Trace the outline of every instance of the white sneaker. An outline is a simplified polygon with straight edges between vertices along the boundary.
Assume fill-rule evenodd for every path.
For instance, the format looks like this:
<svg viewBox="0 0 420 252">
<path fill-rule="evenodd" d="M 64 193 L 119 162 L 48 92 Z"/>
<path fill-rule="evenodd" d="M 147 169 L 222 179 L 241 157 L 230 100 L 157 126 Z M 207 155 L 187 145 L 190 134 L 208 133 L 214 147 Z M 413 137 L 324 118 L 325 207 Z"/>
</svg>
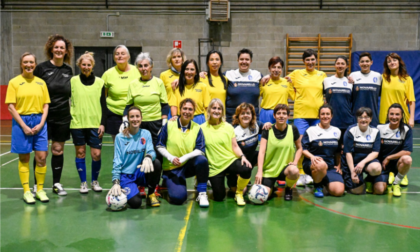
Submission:
<svg viewBox="0 0 420 252">
<path fill-rule="evenodd" d="M 206 192 L 203 192 L 199 193 L 199 194 L 196 200 L 198 203 L 199 201 L 199 206 L 203 208 L 205 208 L 209 207 L 209 203 L 207 194 Z"/>
<path fill-rule="evenodd" d="M 102 187 L 100 187 L 99 183 L 96 179 L 95 181 L 92 181 L 91 186 L 92 190 L 96 192 L 102 192 L 103 188 L 102 190 Z"/>
<path fill-rule="evenodd" d="M 88 193 L 87 182 L 82 182 L 80 188 L 79 192 L 82 194 L 86 194 Z"/>
<path fill-rule="evenodd" d="M 306 175 L 305 179 L 305 183 L 306 185 L 313 184 L 313 180 L 311 176 L 310 175 Z"/>
<path fill-rule="evenodd" d="M 36 183 L 33 188 L 32 194 L 34 198 L 36 197 L 37 187 Z"/>
<path fill-rule="evenodd" d="M 67 192 L 65 191 L 60 183 L 55 183 L 53 186 L 53 192 L 60 196 L 66 196 L 67 194 Z"/>
<path fill-rule="evenodd" d="M 306 175 L 304 174 L 300 174 L 300 176 L 296 184 L 296 186 L 304 187 L 306 183 Z"/>
</svg>

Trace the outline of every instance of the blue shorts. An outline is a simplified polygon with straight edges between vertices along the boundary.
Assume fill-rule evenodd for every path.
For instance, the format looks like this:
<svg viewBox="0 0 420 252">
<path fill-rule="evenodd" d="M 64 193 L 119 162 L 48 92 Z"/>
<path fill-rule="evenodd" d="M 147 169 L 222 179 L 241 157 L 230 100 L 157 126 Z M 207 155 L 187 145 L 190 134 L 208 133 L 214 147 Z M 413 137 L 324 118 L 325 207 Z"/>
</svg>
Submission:
<svg viewBox="0 0 420 252">
<path fill-rule="evenodd" d="M 120 185 L 122 189 L 126 190 L 127 200 L 131 199 L 133 197 L 139 193 L 138 186 L 141 186 L 146 187 L 147 185 L 145 174 L 145 173 L 140 171 L 140 169 L 136 169 L 135 173 L 133 174 L 126 174 L 122 173 L 120 177 Z"/>
<path fill-rule="evenodd" d="M 357 184 L 354 183 L 351 178 L 351 172 L 347 165 L 343 165 L 342 168 L 344 182 L 346 189 L 353 189 L 362 186 L 365 182 L 365 180 L 363 174 L 364 173 L 368 174 L 368 177 L 374 180 L 370 182 L 379 182 L 381 181 L 376 181 L 376 179 L 380 179 L 379 176 L 371 177 L 366 171 L 367 166 L 371 164 L 371 163 L 378 162 L 379 164 L 379 160 L 375 159 L 367 163 L 360 174 L 358 174 L 359 179 L 359 183 Z"/>
<path fill-rule="evenodd" d="M 325 186 L 326 186 L 330 183 L 335 182 L 339 182 L 344 183 L 343 176 L 337 172 L 335 168 L 328 168 L 326 176 L 322 179 L 321 184 Z M 311 163 L 311 161 L 307 159 L 305 159 L 303 163 L 303 168 L 305 173 L 311 176 L 312 176 L 312 173 L 310 169 Z"/>
<path fill-rule="evenodd" d="M 88 145 L 92 148 L 101 149 L 102 145 L 102 138 L 100 138 L 99 139 L 98 128 L 88 128 L 84 129 L 71 129 L 71 133 L 73 140 L 74 145 L 77 146 L 81 146 L 86 144 Z"/>
<path fill-rule="evenodd" d="M 382 182 L 388 183 L 389 173 L 392 172 L 396 175 L 397 173 L 398 175 L 398 160 L 391 160 L 386 167 L 385 171 L 384 169 L 379 176 L 373 177 L 373 183 Z"/>
<path fill-rule="evenodd" d="M 33 151 L 48 151 L 48 142 L 47 121 L 41 130 L 35 135 L 26 135 L 20 125 L 13 119 L 12 122 L 11 152 L 11 153 L 24 154 L 30 153 Z M 34 114 L 30 115 L 20 115 L 24 123 L 30 128 L 34 127 L 40 123 L 42 118 L 42 114 Z"/>
<path fill-rule="evenodd" d="M 297 127 L 300 134 L 300 135 L 304 135 L 305 131 L 311 126 L 314 126 L 320 122 L 319 119 L 308 119 L 296 118 L 298 119 L 294 119 L 294 125 Z"/>
<path fill-rule="evenodd" d="M 273 110 L 266 109 L 262 109 L 261 107 L 260 113 L 259 120 L 264 123 L 269 122 L 273 124 L 276 122 L 276 121 L 273 114 Z"/>
<path fill-rule="evenodd" d="M 168 120 L 172 118 L 171 110 L 169 108 L 169 111 L 167 119 Z"/>
<path fill-rule="evenodd" d="M 200 125 L 205 123 L 206 121 L 204 114 L 199 114 L 201 115 L 195 115 L 193 119 L 193 121 Z"/>
</svg>

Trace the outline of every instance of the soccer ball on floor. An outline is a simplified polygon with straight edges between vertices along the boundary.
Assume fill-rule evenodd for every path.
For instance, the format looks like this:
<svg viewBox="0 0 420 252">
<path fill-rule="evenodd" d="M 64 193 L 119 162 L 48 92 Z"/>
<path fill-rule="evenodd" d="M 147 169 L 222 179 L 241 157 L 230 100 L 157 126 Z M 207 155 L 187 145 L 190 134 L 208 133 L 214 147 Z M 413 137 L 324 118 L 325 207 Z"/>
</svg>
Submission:
<svg viewBox="0 0 420 252">
<path fill-rule="evenodd" d="M 268 196 L 268 192 L 267 188 L 263 185 L 260 185 L 254 184 L 249 191 L 248 196 L 249 200 L 255 204 L 262 204 L 266 201 L 267 201 Z"/>
<path fill-rule="evenodd" d="M 118 196 L 111 195 L 111 194 L 106 196 L 106 203 L 109 208 L 113 211 L 119 211 L 125 208 L 127 203 L 127 197 L 124 193 L 120 193 L 122 194 Z"/>
</svg>

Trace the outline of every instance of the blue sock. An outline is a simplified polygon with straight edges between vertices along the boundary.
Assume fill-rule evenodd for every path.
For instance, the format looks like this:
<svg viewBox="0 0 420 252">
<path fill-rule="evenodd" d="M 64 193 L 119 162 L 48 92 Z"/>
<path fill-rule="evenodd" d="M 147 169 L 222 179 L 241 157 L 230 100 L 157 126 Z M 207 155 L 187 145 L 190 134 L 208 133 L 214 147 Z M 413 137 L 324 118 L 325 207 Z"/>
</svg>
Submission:
<svg viewBox="0 0 420 252">
<path fill-rule="evenodd" d="M 83 158 L 81 159 L 76 157 L 76 167 L 79 174 L 79 175 L 81 182 L 85 182 L 86 180 L 86 169 L 85 158 Z"/>
<path fill-rule="evenodd" d="M 205 192 L 206 192 L 207 188 L 207 183 L 198 183 L 197 186 L 197 191 L 198 193 Z"/>
<path fill-rule="evenodd" d="M 97 161 L 92 160 L 92 181 L 98 180 L 99 173 L 101 168 L 101 160 Z"/>
</svg>

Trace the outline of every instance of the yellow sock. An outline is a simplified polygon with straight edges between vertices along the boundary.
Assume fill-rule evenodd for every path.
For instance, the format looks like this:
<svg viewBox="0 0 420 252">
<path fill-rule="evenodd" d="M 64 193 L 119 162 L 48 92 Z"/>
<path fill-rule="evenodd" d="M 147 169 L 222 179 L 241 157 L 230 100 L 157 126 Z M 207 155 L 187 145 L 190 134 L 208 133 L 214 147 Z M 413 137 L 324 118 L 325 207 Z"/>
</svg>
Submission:
<svg viewBox="0 0 420 252">
<path fill-rule="evenodd" d="M 298 179 L 293 180 L 289 179 L 286 177 L 286 187 L 292 188 L 294 186 Z"/>
<path fill-rule="evenodd" d="M 305 175 L 305 173 L 303 169 L 303 165 L 302 165 L 304 157 L 302 156 L 304 155 L 302 155 L 298 162 L 299 173 L 303 175 Z"/>
<path fill-rule="evenodd" d="M 247 179 L 241 178 L 239 175 L 238 177 L 237 184 L 237 188 L 236 193 L 243 193 L 243 191 L 247 185 L 250 180 L 251 179 Z"/>
<path fill-rule="evenodd" d="M 37 192 L 40 192 L 38 191 L 43 190 L 43 187 L 45 179 L 47 168 L 46 166 L 40 167 L 37 164 L 35 170 L 35 175 L 37 182 Z"/>
<path fill-rule="evenodd" d="M 30 191 L 29 184 L 29 176 L 30 174 L 29 163 L 22 163 L 20 160 L 18 163 L 19 175 L 23 189 L 24 189 L 24 193 L 27 193 L 25 192 Z"/>
</svg>

